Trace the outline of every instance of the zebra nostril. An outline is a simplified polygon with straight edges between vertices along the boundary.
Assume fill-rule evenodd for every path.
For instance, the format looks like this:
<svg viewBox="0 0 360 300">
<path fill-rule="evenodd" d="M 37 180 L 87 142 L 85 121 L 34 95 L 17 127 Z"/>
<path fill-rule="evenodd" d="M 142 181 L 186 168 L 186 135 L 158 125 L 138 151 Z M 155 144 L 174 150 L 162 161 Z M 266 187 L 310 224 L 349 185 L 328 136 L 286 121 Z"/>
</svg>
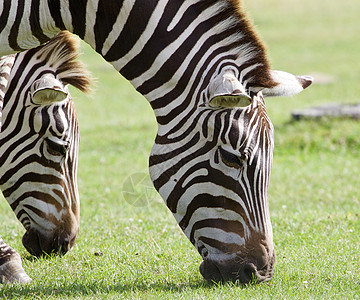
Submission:
<svg viewBox="0 0 360 300">
<path fill-rule="evenodd" d="M 74 234 L 73 230 L 72 232 L 58 236 L 58 243 L 56 252 L 62 255 L 66 254 L 73 246 L 75 243 L 77 236 L 78 231 L 77 230 Z"/>
<path fill-rule="evenodd" d="M 239 264 L 232 260 L 218 262 L 208 259 L 204 259 L 200 266 L 200 272 L 204 278 L 209 281 L 221 282 L 222 281 L 228 281 L 237 282 L 241 284 L 258 283 L 270 280 L 273 274 L 260 275 L 258 270 L 256 266 L 252 263 Z"/>
<path fill-rule="evenodd" d="M 71 249 L 75 242 L 76 237 L 75 237 L 71 239 L 67 235 L 67 237 L 59 239 L 59 243 L 58 250 L 59 254 L 63 255 L 65 254 Z"/>
<path fill-rule="evenodd" d="M 248 264 L 244 264 L 246 265 L 242 266 L 238 274 L 238 279 L 239 279 L 241 283 L 245 283 L 246 284 L 252 282 L 257 282 L 258 278 L 259 278 L 257 269 L 255 265 L 250 263 Z"/>
<path fill-rule="evenodd" d="M 204 278 L 205 280 L 218 282 L 223 280 L 222 274 L 218 268 L 211 260 L 205 259 L 200 265 L 199 271 Z"/>
<path fill-rule="evenodd" d="M 63 255 L 67 253 L 70 249 L 70 246 L 69 239 L 64 239 L 63 241 L 59 241 L 59 245 L 58 250 L 59 254 Z"/>
</svg>

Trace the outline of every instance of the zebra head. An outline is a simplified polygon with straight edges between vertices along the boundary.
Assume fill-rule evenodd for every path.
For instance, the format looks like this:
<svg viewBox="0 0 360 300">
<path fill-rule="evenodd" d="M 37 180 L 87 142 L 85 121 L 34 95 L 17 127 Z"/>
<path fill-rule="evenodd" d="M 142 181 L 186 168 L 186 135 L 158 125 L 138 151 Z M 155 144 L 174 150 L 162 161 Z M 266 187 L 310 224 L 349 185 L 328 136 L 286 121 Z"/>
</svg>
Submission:
<svg viewBox="0 0 360 300">
<path fill-rule="evenodd" d="M 281 71 L 271 71 L 272 76 L 279 83 L 272 88 L 262 89 L 253 88 L 245 89 L 237 78 L 236 70 L 230 69 L 216 75 L 202 94 L 199 106 L 193 111 L 191 116 L 180 114 L 176 121 L 176 127 L 169 127 L 169 124 L 159 125 L 158 134 L 150 158 L 150 175 L 156 188 L 175 217 L 180 227 L 198 251 L 203 259 L 199 269 L 205 279 L 218 281 L 229 280 L 247 283 L 253 280 L 260 282 L 271 280 L 275 258 L 272 229 L 270 218 L 268 198 L 268 190 L 274 145 L 274 129 L 266 111 L 264 96 L 287 95 L 297 93 L 311 84 L 312 78 L 304 76 L 298 77 Z"/>
<path fill-rule="evenodd" d="M 4 100 L 1 132 L 0 137 L 0 186 L 4 196 L 26 230 L 22 240 L 25 247 L 31 254 L 38 256 L 44 253 L 65 253 L 73 246 L 79 230 L 79 198 L 77 184 L 77 171 L 79 140 L 79 133 L 78 122 L 74 106 L 67 87 L 69 83 L 84 91 L 88 89 L 89 79 L 86 71 L 79 63 L 74 60 L 77 56 L 74 40 L 69 33 L 62 32 L 46 45 L 15 55 Z"/>
</svg>

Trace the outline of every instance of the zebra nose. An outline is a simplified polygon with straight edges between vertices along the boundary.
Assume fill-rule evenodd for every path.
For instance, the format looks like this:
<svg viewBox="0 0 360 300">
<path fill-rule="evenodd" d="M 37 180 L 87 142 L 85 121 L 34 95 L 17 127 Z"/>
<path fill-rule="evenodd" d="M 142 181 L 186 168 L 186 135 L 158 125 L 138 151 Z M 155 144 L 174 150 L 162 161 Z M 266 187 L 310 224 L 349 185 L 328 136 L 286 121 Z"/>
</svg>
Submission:
<svg viewBox="0 0 360 300">
<path fill-rule="evenodd" d="M 63 232 L 60 234 L 56 232 L 52 233 L 43 233 L 31 228 L 24 235 L 22 239 L 23 244 L 29 253 L 33 255 L 38 257 L 51 254 L 56 254 L 63 255 L 67 253 L 71 249 L 75 242 L 78 233 L 65 233 Z"/>
<path fill-rule="evenodd" d="M 251 263 L 247 263 L 249 264 L 244 264 L 240 269 L 237 275 L 241 283 L 250 283 L 251 281 L 258 282 L 260 278 L 260 276 L 255 265 Z"/>
<path fill-rule="evenodd" d="M 219 282 L 226 281 L 230 281 L 234 282 L 237 281 L 242 284 L 247 284 L 251 282 L 257 283 L 270 280 L 272 276 L 272 272 L 267 272 L 263 275 L 258 270 L 254 263 L 246 263 L 240 264 L 236 263 L 232 260 L 225 262 L 218 263 L 209 259 L 205 259 L 200 266 L 200 272 L 205 279 L 209 281 Z"/>
</svg>

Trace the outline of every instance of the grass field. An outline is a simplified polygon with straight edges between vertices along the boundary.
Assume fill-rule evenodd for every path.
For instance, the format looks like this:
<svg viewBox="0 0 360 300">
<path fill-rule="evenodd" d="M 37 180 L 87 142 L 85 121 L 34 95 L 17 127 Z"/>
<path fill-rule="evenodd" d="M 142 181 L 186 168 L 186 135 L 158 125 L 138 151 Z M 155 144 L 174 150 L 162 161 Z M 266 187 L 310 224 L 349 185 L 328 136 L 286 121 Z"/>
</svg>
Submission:
<svg viewBox="0 0 360 300">
<path fill-rule="evenodd" d="M 130 174 L 147 174 L 148 157 L 156 132 L 156 123 L 149 103 L 96 54 L 84 45 L 82 58 L 98 79 L 96 93 L 90 98 L 74 91 L 81 129 L 81 143 L 79 167 L 79 184 L 81 199 L 81 230 L 75 247 L 63 258 L 32 259 L 21 244 L 23 229 L 4 200 L 0 202 L 1 226 L 0 235 L 23 256 L 25 270 L 35 280 L 27 286 L 0 286 L 0 297 L 37 299 L 58 298 L 201 299 L 357 299 L 360 294 L 360 176 L 360 122 L 351 120 L 291 121 L 291 110 L 327 103 L 359 103 L 360 84 L 359 0 L 302 0 L 245 0 L 245 5 L 269 49 L 273 68 L 300 74 L 324 73 L 334 78 L 334 82 L 326 85 L 315 85 L 296 97 L 267 100 L 268 111 L 275 128 L 276 143 L 269 196 L 277 259 L 274 278 L 269 283 L 244 287 L 231 284 L 207 284 L 202 278 L 198 270 L 201 259 L 190 243 L 178 228 L 174 219 L 160 199 L 152 194 L 148 203 L 132 203 L 132 199 L 122 197 L 122 191 L 128 189 L 127 179 Z"/>
</svg>

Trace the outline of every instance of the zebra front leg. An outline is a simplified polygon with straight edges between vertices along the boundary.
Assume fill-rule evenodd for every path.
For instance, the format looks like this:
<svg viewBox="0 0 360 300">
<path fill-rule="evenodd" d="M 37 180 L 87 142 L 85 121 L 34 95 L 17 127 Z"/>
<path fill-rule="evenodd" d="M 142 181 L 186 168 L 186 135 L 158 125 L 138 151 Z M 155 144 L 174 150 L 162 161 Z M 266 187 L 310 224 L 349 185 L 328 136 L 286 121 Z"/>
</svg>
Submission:
<svg viewBox="0 0 360 300">
<path fill-rule="evenodd" d="M 0 236 L 0 283 L 12 283 L 16 282 L 21 283 L 27 283 L 33 280 L 25 273 L 25 272 L 22 266 L 21 256 L 13 249 L 4 242 Z"/>
</svg>

